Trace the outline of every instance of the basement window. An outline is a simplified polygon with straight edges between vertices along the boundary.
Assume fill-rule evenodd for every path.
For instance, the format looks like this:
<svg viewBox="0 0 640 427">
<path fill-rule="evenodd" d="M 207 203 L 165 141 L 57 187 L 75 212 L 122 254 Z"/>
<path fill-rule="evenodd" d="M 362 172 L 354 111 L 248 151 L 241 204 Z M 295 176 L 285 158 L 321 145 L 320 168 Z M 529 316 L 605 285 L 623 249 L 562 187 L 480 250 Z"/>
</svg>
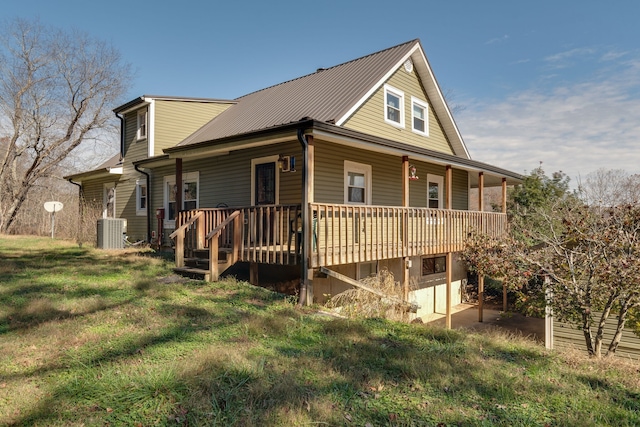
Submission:
<svg viewBox="0 0 640 427">
<path fill-rule="evenodd" d="M 438 256 L 436 257 L 432 257 L 422 258 L 422 274 L 423 276 L 435 274 L 442 273 L 446 272 L 446 256 Z"/>
</svg>

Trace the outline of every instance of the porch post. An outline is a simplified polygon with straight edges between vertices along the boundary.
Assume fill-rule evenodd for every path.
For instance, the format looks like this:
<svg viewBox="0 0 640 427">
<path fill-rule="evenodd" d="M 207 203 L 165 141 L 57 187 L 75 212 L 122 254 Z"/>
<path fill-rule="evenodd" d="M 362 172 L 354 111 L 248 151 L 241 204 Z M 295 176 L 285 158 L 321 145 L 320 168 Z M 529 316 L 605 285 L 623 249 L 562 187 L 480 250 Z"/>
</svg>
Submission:
<svg viewBox="0 0 640 427">
<path fill-rule="evenodd" d="M 301 278 L 302 282 L 300 299 L 300 303 L 306 305 L 311 305 L 313 301 L 313 270 L 310 266 L 310 258 L 312 254 L 313 234 L 313 220 L 310 205 L 314 200 L 314 144 L 312 135 L 304 135 L 303 131 L 299 130 L 299 139 L 304 140 L 303 149 L 304 164 L 302 192 L 302 218 L 303 242 L 301 250 L 302 254 Z"/>
<path fill-rule="evenodd" d="M 446 257 L 446 329 L 451 329 L 452 325 L 452 321 L 451 316 L 452 316 L 451 309 L 452 302 L 451 300 L 452 278 L 452 252 L 447 252 Z"/>
<path fill-rule="evenodd" d="M 483 310 L 484 288 L 484 274 L 478 274 L 478 321 L 483 323 Z M 479 204 L 478 208 L 480 212 L 484 212 L 484 199 L 483 195 L 484 191 L 484 176 L 483 172 L 480 172 L 478 178 L 478 197 Z"/>
<path fill-rule="evenodd" d="M 409 187 L 409 156 L 402 156 L 402 207 L 409 207 L 409 200 L 410 196 Z M 409 283 L 410 282 L 409 265 L 410 257 L 403 257 L 402 267 L 403 271 L 402 281 L 404 301 L 409 301 Z M 404 239 L 406 245 L 407 241 L 407 218 L 405 212 L 403 220 L 405 237 L 404 235 Z"/>
<path fill-rule="evenodd" d="M 175 214 L 177 219 L 177 214 L 182 211 L 183 190 L 182 189 L 182 158 L 176 158 L 176 171 L 175 175 L 176 193 L 176 210 Z M 182 224 L 176 224 L 177 227 Z"/>
<path fill-rule="evenodd" d="M 452 169 L 451 165 L 447 165 L 445 173 L 445 193 L 446 191 L 445 200 L 445 209 L 452 209 Z"/>
<path fill-rule="evenodd" d="M 447 234 L 446 272 L 446 328 L 451 330 L 452 324 L 452 303 L 451 299 L 452 279 L 452 266 L 451 237 L 450 228 L 453 224 L 448 224 L 449 230 Z M 449 210 L 452 209 L 452 166 L 447 164 L 445 174 L 445 186 L 446 192 L 445 209 Z"/>
<path fill-rule="evenodd" d="M 408 156 L 402 156 L 402 207 L 409 207 L 409 160 Z"/>
<path fill-rule="evenodd" d="M 502 181 L 502 213 L 506 214 L 507 210 L 507 180 L 503 176 Z"/>
<path fill-rule="evenodd" d="M 506 179 L 504 176 L 502 179 L 502 213 L 506 215 L 507 208 L 506 210 L 507 200 L 507 186 Z M 506 285 L 503 281 L 503 311 L 506 312 L 507 310 L 507 290 Z"/>
</svg>

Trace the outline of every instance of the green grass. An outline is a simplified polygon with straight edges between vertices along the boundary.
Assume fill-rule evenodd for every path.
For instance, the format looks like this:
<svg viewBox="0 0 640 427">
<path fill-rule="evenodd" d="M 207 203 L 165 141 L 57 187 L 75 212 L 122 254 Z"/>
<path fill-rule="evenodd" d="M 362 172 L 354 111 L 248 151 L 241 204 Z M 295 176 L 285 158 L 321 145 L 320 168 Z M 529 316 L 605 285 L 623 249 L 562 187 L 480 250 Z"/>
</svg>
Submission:
<svg viewBox="0 0 640 427">
<path fill-rule="evenodd" d="M 640 384 L 637 365 L 610 360 L 596 361 L 574 354 L 549 353 L 534 343 L 509 335 L 468 333 L 375 319 L 345 320 L 295 308 L 291 298 L 232 280 L 213 284 L 171 280 L 171 265 L 147 252 L 100 251 L 50 239 L 0 236 L 0 425 L 49 426 L 228 426 L 344 426 L 424 426 L 447 425 L 480 426 L 568 426 L 640 425 Z"/>
</svg>

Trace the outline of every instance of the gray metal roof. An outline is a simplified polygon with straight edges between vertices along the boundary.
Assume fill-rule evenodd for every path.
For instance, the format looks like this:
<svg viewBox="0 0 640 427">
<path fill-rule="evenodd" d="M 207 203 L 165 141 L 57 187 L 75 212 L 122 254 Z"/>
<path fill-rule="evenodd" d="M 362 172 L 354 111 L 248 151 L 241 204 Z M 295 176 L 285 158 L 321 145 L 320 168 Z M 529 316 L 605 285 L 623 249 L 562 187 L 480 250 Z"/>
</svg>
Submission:
<svg viewBox="0 0 640 427">
<path fill-rule="evenodd" d="M 322 122 L 335 122 L 341 118 L 377 84 L 389 71 L 414 50 L 419 41 L 414 40 L 329 68 L 319 70 L 311 74 L 251 93 L 237 99 L 238 104 L 226 110 L 183 141 L 178 146 L 184 146 L 209 141 L 293 122 L 306 118 L 310 118 Z"/>
</svg>

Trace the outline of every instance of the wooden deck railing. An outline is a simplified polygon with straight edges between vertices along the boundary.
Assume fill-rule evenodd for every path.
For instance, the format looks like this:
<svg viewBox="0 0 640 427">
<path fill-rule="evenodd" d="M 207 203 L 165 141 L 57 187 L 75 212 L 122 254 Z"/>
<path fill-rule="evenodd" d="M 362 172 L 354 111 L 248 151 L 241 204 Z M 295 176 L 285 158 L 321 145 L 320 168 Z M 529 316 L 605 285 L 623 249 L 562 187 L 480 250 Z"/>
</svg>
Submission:
<svg viewBox="0 0 640 427">
<path fill-rule="evenodd" d="M 465 240 L 473 229 L 498 237 L 507 230 L 507 219 L 505 214 L 484 212 L 377 206 L 361 206 L 313 203 L 309 205 L 310 226 L 306 233 L 310 246 L 309 267 L 317 267 L 404 257 L 455 252 L 463 249 Z M 222 208 L 200 209 L 180 213 L 176 219 L 178 227 L 172 236 L 176 237 L 176 252 L 180 246 L 177 238 L 183 239 L 184 255 L 176 254 L 176 258 L 188 256 L 195 250 L 217 246 L 205 237 L 234 214 L 240 227 L 222 227 L 216 232 L 218 249 L 234 253 L 237 261 L 290 265 L 300 263 L 302 234 L 301 229 L 301 205 L 268 205 L 236 208 Z"/>
<path fill-rule="evenodd" d="M 507 230 L 507 218 L 505 214 L 497 213 L 419 208 L 343 205 L 314 203 L 309 206 L 313 226 L 309 233 L 313 243 L 311 254 L 310 267 L 317 267 L 413 256 L 425 255 L 461 251 L 470 232 L 475 229 L 498 237 Z"/>
</svg>

